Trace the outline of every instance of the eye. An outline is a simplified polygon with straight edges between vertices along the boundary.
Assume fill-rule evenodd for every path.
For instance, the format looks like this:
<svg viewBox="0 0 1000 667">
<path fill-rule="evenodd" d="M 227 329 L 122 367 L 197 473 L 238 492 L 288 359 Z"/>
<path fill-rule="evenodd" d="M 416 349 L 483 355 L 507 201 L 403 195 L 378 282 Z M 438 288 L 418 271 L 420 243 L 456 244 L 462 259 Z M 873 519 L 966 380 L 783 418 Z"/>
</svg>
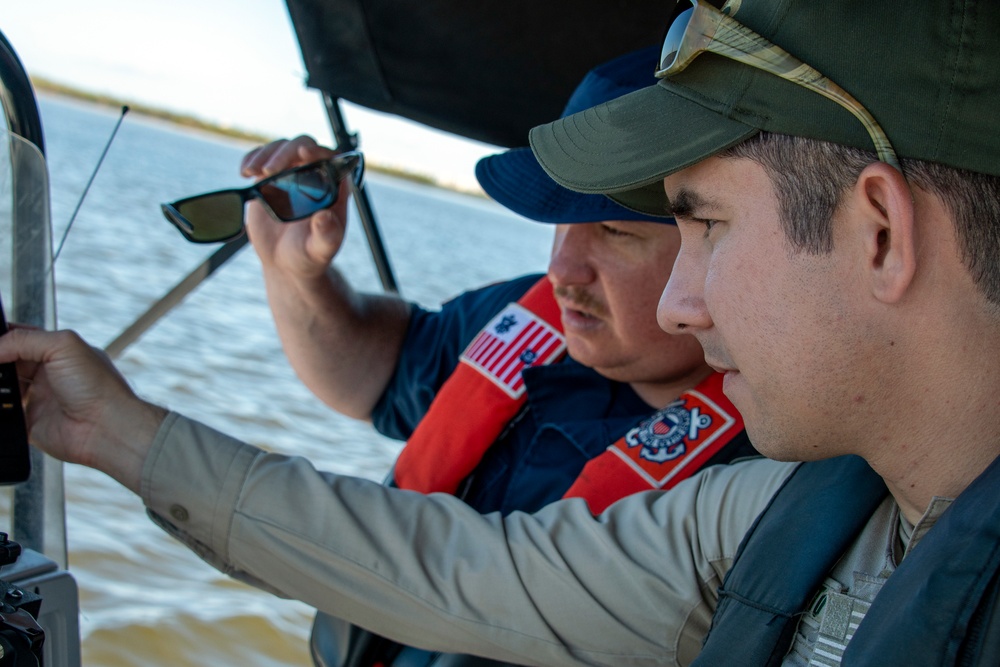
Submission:
<svg viewBox="0 0 1000 667">
<path fill-rule="evenodd" d="M 620 227 L 611 225 L 607 223 L 602 223 L 601 227 L 605 234 L 615 237 L 626 237 L 635 236 L 630 232 L 626 231 Z"/>
<path fill-rule="evenodd" d="M 717 221 L 710 219 L 701 219 L 700 221 L 705 227 L 704 237 L 708 238 L 712 229 L 717 225 Z"/>
</svg>

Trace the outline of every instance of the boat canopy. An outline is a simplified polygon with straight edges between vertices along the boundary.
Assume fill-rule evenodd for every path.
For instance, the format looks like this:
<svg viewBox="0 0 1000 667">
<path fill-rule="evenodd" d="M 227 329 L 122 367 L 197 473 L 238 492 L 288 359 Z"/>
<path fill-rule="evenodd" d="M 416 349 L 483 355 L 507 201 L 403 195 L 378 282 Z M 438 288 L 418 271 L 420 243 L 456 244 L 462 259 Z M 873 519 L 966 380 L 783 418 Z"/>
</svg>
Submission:
<svg viewBox="0 0 1000 667">
<path fill-rule="evenodd" d="M 479 0 L 423 0 L 414 3 L 395 0 L 286 0 L 308 74 L 307 85 L 330 95 L 375 110 L 391 113 L 464 137 L 504 147 L 523 146 L 532 127 L 558 118 L 570 94 L 589 69 L 613 57 L 660 42 L 677 5 L 673 0 Z"/>
</svg>

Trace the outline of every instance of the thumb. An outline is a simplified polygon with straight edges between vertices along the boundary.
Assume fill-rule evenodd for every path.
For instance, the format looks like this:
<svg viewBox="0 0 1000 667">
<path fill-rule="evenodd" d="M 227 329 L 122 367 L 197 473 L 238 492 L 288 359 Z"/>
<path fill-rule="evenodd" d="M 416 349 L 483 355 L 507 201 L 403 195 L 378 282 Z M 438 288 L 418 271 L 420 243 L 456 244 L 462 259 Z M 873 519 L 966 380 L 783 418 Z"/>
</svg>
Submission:
<svg viewBox="0 0 1000 667">
<path fill-rule="evenodd" d="M 307 244 L 307 252 L 315 261 L 328 264 L 339 250 L 343 242 L 345 234 L 345 226 L 331 210 L 327 209 L 314 214 L 310 220 L 311 230 Z"/>
</svg>

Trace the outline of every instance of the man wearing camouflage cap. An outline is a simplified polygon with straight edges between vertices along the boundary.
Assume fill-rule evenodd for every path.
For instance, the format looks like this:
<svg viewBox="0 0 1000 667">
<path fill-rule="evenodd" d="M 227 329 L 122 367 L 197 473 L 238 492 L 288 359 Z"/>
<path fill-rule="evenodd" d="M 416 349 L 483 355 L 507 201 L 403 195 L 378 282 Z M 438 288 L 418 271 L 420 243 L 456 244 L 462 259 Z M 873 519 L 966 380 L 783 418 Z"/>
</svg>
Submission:
<svg viewBox="0 0 1000 667">
<path fill-rule="evenodd" d="M 606 194 L 634 209 L 673 211 L 683 243 L 657 314 L 662 327 L 698 337 L 759 450 L 771 458 L 707 470 L 669 492 L 633 495 L 592 519 L 581 501 L 561 501 L 534 515 L 479 516 L 444 495 L 421 496 L 318 473 L 304 463 L 270 456 L 136 399 L 107 375 L 73 335 L 17 332 L 0 341 L 0 361 L 43 362 L 29 399 L 35 440 L 53 454 L 103 469 L 137 492 L 161 523 L 219 567 L 411 643 L 537 665 L 807 665 L 1000 665 L 1000 619 L 996 615 L 1000 565 L 1000 406 L 996 398 L 1000 342 L 1000 135 L 995 128 L 1000 92 L 1000 4 L 981 0 L 866 1 L 741 0 L 720 11 L 700 2 L 668 32 L 657 85 L 535 130 L 530 139 L 539 161 L 559 183 L 580 191 Z M 261 500 L 266 488 L 284 485 L 313 500 L 324 489 L 323 524 L 304 519 L 280 526 Z M 51 432 L 71 425 L 44 412 L 57 406 L 48 390 L 58 391 L 59 406 L 88 426 L 88 435 L 60 441 Z M 82 376 L 97 390 L 99 410 L 71 391 Z M 284 552 L 265 547 L 277 532 L 289 546 Z M 170 519 L 172 504 L 184 504 L 186 520 Z"/>
</svg>

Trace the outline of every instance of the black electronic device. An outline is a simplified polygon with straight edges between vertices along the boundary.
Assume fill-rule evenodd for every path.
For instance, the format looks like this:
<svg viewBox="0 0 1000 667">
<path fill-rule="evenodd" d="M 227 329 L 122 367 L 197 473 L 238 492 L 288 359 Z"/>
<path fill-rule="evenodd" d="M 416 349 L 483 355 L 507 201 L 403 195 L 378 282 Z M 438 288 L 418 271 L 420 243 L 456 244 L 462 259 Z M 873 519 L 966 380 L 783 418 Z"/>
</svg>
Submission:
<svg viewBox="0 0 1000 667">
<path fill-rule="evenodd" d="M 42 602 L 42 597 L 35 592 L 23 589 L 0 578 L 0 667 L 42 667 L 44 660 L 43 646 L 45 639 L 44 629 L 38 624 L 37 620 Z M 19 544 L 8 539 L 7 533 L 0 532 L 0 567 L 15 563 L 22 552 Z"/>
<path fill-rule="evenodd" d="M 22 405 L 15 363 L 0 364 L 0 483 L 5 485 L 19 483 L 28 479 L 31 467 L 26 423 Z M 1 300 L 0 302 L 0 335 L 5 334 L 8 329 Z"/>
</svg>

